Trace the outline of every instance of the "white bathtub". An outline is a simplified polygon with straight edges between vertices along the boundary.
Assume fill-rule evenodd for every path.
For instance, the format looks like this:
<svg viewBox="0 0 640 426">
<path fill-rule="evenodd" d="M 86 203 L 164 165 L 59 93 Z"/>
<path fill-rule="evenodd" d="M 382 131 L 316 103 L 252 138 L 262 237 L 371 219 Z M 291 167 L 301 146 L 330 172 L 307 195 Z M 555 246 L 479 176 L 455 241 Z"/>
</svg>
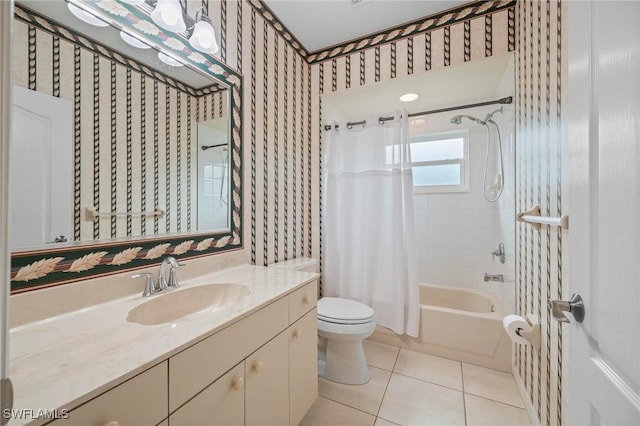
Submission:
<svg viewBox="0 0 640 426">
<path fill-rule="evenodd" d="M 370 340 L 396 345 L 410 349 L 477 365 L 509 372 L 511 371 L 511 342 L 502 327 L 502 319 L 506 315 L 505 310 L 497 295 L 492 293 L 467 289 L 425 284 L 420 284 L 420 332 L 418 338 L 397 335 L 390 330 L 383 327 L 377 327 Z"/>
</svg>

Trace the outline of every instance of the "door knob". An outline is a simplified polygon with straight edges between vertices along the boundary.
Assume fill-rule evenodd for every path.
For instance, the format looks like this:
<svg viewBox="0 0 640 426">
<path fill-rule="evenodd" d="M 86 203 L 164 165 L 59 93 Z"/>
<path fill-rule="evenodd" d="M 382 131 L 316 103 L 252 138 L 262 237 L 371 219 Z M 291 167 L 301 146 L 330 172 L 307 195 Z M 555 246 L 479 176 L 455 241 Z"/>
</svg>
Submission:
<svg viewBox="0 0 640 426">
<path fill-rule="evenodd" d="M 553 318 L 560 322 L 570 322 L 569 318 L 566 317 L 565 312 L 571 313 L 577 322 L 582 323 L 585 316 L 585 310 L 583 301 L 580 295 L 573 293 L 569 301 L 555 300 L 549 300 L 549 304 Z"/>
</svg>

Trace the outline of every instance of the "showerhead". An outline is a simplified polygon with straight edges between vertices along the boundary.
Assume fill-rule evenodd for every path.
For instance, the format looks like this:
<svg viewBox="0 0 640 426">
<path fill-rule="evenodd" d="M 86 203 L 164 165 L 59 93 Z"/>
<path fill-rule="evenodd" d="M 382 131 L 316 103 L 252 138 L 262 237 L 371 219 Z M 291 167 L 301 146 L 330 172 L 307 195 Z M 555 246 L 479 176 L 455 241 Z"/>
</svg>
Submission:
<svg viewBox="0 0 640 426">
<path fill-rule="evenodd" d="M 486 126 L 486 122 L 477 118 L 467 115 L 458 115 L 453 117 L 450 119 L 450 123 L 458 125 L 462 123 L 462 118 L 466 118 L 482 125 Z"/>
</svg>

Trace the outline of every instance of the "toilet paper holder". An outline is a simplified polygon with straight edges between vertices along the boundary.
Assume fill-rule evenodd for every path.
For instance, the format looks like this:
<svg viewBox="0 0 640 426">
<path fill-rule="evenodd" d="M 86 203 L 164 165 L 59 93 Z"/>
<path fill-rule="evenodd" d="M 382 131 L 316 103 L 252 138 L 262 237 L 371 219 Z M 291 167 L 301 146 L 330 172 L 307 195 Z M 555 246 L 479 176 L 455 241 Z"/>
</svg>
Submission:
<svg viewBox="0 0 640 426">
<path fill-rule="evenodd" d="M 531 330 L 525 330 L 519 327 L 516 331 L 517 334 L 522 337 L 529 341 L 536 349 L 540 350 L 541 336 L 541 329 L 540 324 L 537 318 L 534 314 L 526 314 L 525 318 L 531 327 Z"/>
</svg>

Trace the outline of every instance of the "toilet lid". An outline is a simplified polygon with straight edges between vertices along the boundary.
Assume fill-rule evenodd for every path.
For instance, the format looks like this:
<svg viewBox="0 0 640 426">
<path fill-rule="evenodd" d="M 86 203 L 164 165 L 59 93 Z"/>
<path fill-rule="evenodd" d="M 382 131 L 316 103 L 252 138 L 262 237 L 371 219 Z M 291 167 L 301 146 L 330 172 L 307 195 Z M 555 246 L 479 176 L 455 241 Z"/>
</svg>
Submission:
<svg viewBox="0 0 640 426">
<path fill-rule="evenodd" d="M 374 312 L 372 308 L 362 303 L 347 299 L 331 297 L 323 297 L 317 302 L 318 315 L 318 319 L 334 323 L 349 324 L 359 324 L 369 322 L 374 317 Z"/>
</svg>

